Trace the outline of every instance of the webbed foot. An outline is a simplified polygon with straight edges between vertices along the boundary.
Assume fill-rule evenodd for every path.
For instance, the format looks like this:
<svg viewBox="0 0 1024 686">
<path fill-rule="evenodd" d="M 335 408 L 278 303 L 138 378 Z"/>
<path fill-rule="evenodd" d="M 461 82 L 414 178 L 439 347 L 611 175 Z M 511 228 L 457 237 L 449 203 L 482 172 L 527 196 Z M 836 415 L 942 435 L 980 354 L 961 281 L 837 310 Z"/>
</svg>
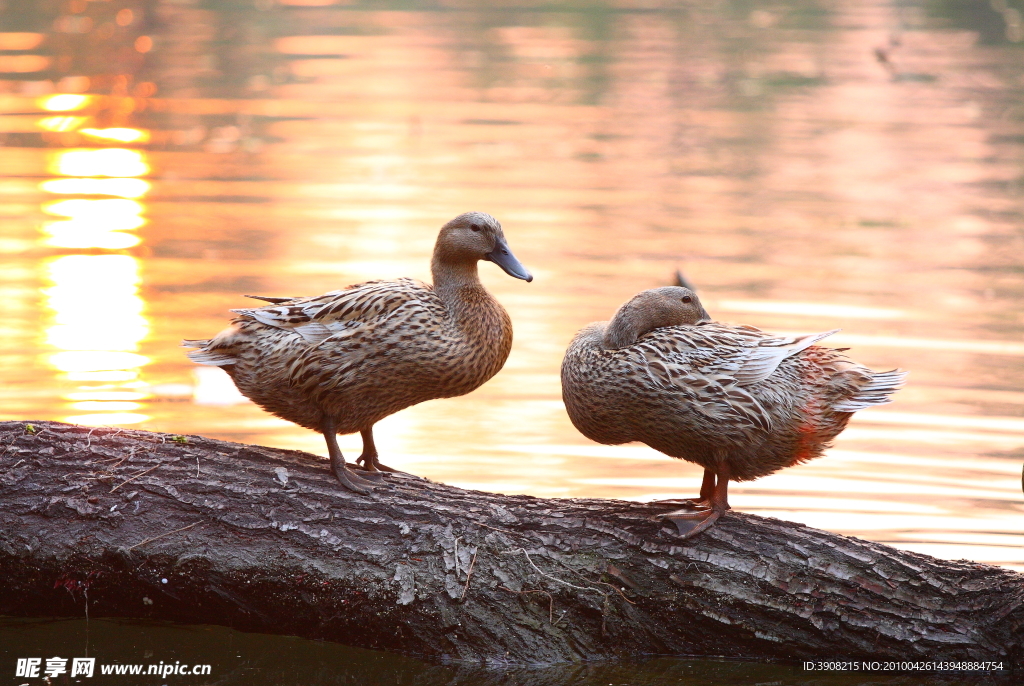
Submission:
<svg viewBox="0 0 1024 686">
<path fill-rule="evenodd" d="M 707 509 L 711 507 L 710 500 L 698 497 L 690 499 L 667 499 L 651 501 L 651 505 L 663 505 L 669 507 L 674 507 L 688 509 Z"/>
<path fill-rule="evenodd" d="M 345 464 L 334 464 L 332 461 L 332 471 L 341 485 L 357 493 L 366 495 L 374 491 L 374 481 L 380 481 L 383 479 L 378 475 L 373 475 L 368 478 L 357 474 Z M 372 477 L 376 476 L 376 480 Z"/>
<path fill-rule="evenodd" d="M 727 495 L 730 472 L 727 465 L 722 464 L 716 473 L 706 468 L 699 500 L 666 500 L 657 502 L 664 504 L 679 504 L 685 508 L 655 516 L 657 519 L 673 521 L 676 525 L 680 537 L 684 540 L 692 538 L 714 525 L 726 510 L 730 509 L 728 502 Z"/>
<path fill-rule="evenodd" d="M 695 511 L 680 510 L 656 516 L 658 519 L 669 520 L 675 524 L 681 539 L 686 540 L 694 537 L 714 525 L 724 512 L 716 509 L 709 508 Z"/>
<path fill-rule="evenodd" d="M 355 469 L 357 469 L 371 473 L 381 473 L 385 472 L 392 473 L 405 473 L 400 470 L 392 468 L 381 463 L 376 459 L 376 455 L 372 455 L 372 459 L 368 459 L 364 452 L 351 466 Z"/>
<path fill-rule="evenodd" d="M 365 495 L 374 491 L 375 482 L 383 482 L 383 476 L 379 473 L 365 473 L 361 475 L 356 474 L 346 462 L 338 445 L 335 431 L 335 424 L 332 418 L 326 418 L 324 422 L 323 434 L 327 443 L 332 471 L 341 485 L 354 492 Z"/>
</svg>

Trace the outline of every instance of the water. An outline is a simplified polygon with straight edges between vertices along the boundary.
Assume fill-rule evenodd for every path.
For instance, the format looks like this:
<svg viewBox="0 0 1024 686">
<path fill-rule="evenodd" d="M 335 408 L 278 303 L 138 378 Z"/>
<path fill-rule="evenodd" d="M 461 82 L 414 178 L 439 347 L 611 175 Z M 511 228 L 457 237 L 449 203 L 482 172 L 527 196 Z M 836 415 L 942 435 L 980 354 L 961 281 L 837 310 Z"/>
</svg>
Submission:
<svg viewBox="0 0 1024 686">
<path fill-rule="evenodd" d="M 0 620 L 0 664 L 14 664 L 18 658 L 35 657 L 67 657 L 69 666 L 75 657 L 94 657 L 94 677 L 72 679 L 71 683 L 104 684 L 214 683 L 227 685 L 322 686 L 748 686 L 846 686 L 869 684 L 881 686 L 1009 686 L 1014 676 L 1010 671 L 965 673 L 900 674 L 880 672 L 854 674 L 805 671 L 800 664 L 759 664 L 735 661 L 658 658 L 622 663 L 596 663 L 539 667 L 508 666 L 428 665 L 411 658 L 334 644 L 289 637 L 249 634 L 214 626 L 178 626 L 153 622 L 97 620 Z M 152 666 L 177 665 L 192 669 L 209 665 L 209 677 L 199 678 L 170 674 L 163 679 L 148 675 L 140 677 L 102 673 L 103 666 L 142 665 L 143 675 Z"/>
<path fill-rule="evenodd" d="M 1024 54 L 1017 0 L 998 12 L 981 2 L 680 2 L 633 0 L 493 6 L 484 2 L 330 0 L 33 2 L 0 2 L 0 283 L 5 315 L 0 326 L 0 419 L 48 419 L 198 434 L 327 454 L 321 438 L 243 402 L 219 370 L 192 366 L 177 346 L 181 339 L 211 336 L 226 324 L 230 308 L 252 305 L 241 294 L 312 295 L 375 277 L 429 277 L 428 260 L 438 226 L 465 209 L 487 210 L 503 222 L 510 245 L 537 280 L 527 285 L 484 263 L 481 276 L 514 318 L 516 341 L 502 373 L 468 397 L 425 403 L 381 421 L 375 431 L 383 462 L 438 480 L 497 492 L 644 499 L 695 494 L 701 469 L 637 445 L 599 447 L 575 432 L 561 406 L 558 373 L 562 352 L 578 327 L 607 317 L 634 292 L 667 283 L 681 266 L 715 318 L 781 332 L 844 330 L 829 341 L 875 369 L 910 369 L 910 383 L 890 406 L 859 413 L 826 458 L 729 489 L 733 508 L 793 520 L 942 557 L 973 559 L 1024 571 L 1021 472 L 1024 450 Z M 343 438 L 343 451 L 358 454 L 358 436 Z"/>
</svg>

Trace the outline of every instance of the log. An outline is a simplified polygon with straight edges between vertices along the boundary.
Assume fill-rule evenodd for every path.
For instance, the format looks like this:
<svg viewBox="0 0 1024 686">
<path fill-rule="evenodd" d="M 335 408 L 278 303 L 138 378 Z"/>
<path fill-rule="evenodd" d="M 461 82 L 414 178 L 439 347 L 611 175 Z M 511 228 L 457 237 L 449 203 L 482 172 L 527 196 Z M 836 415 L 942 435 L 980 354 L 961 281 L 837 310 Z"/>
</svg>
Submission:
<svg viewBox="0 0 1024 686">
<path fill-rule="evenodd" d="M 340 489 L 321 456 L 197 437 L 32 421 L 0 424 L 0 614 L 16 616 L 116 617 L 227 625 L 241 630 L 289 634 L 402 653 L 437 662 L 553 663 L 659 654 L 789 660 L 829 658 L 1003 662 L 1003 669 L 1021 665 L 1024 654 L 1024 574 L 966 561 L 946 561 L 784 521 L 730 511 L 714 528 L 689 541 L 680 541 L 673 526 L 654 519 L 658 505 L 602 499 L 551 499 L 483 493 L 398 474 L 368 497 Z"/>
</svg>

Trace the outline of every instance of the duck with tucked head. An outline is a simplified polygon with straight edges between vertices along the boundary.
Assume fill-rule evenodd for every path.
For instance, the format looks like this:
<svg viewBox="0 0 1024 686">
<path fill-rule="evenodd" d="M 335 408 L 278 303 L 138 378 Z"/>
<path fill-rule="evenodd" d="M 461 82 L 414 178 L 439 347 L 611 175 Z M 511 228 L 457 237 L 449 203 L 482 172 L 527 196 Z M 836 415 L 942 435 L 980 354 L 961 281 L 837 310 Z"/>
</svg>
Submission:
<svg viewBox="0 0 1024 686">
<path fill-rule="evenodd" d="M 463 395 L 479 387 L 501 369 L 511 350 L 512 328 L 508 314 L 479 281 L 477 263 L 482 260 L 494 262 L 512 277 L 532 282 L 532 277 L 510 251 L 499 222 L 488 214 L 469 211 L 443 225 L 435 245 L 431 266 L 433 286 L 406 277 L 395 281 L 371 281 L 310 298 L 270 298 L 253 296 L 273 304 L 258 308 L 232 310 L 238 314 L 229 327 L 210 340 L 185 340 L 184 346 L 199 348 L 187 354 L 196 363 L 223 367 L 243 394 L 271 413 L 324 435 L 334 474 L 344 487 L 366 494 L 381 471 L 396 471 L 380 464 L 373 439 L 373 424 L 393 413 L 426 400 Z M 345 462 L 335 434 L 361 432 L 364 450 L 358 461 L 365 476 L 357 475 Z"/>
<path fill-rule="evenodd" d="M 699 499 L 661 502 L 683 508 L 660 516 L 674 522 L 682 538 L 690 538 L 712 526 L 729 507 L 727 495 L 729 481 L 752 480 L 820 456 L 857 410 L 890 402 L 892 394 L 902 386 L 906 373 L 899 370 L 877 373 L 850 360 L 837 350 L 813 344 L 837 331 L 791 337 L 774 336 L 754 328 L 713 322 L 691 289 L 667 286 L 642 292 L 622 306 L 611 321 L 591 324 L 579 332 L 568 348 L 561 370 L 564 403 L 574 425 L 587 437 L 605 445 L 639 441 L 663 453 L 701 465 L 705 470 Z"/>
</svg>

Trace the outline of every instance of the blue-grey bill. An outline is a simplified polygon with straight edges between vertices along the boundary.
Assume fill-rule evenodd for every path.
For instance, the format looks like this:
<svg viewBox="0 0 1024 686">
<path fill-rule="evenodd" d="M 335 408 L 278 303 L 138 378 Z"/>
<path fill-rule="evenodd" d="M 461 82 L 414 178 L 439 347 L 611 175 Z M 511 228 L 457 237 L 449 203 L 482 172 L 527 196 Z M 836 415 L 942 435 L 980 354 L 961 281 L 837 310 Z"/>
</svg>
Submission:
<svg viewBox="0 0 1024 686">
<path fill-rule="evenodd" d="M 486 259 L 493 262 L 503 269 L 508 275 L 530 282 L 534 279 L 528 270 L 521 264 L 508 247 L 507 243 L 503 240 L 499 240 L 493 250 L 485 255 Z"/>
</svg>

